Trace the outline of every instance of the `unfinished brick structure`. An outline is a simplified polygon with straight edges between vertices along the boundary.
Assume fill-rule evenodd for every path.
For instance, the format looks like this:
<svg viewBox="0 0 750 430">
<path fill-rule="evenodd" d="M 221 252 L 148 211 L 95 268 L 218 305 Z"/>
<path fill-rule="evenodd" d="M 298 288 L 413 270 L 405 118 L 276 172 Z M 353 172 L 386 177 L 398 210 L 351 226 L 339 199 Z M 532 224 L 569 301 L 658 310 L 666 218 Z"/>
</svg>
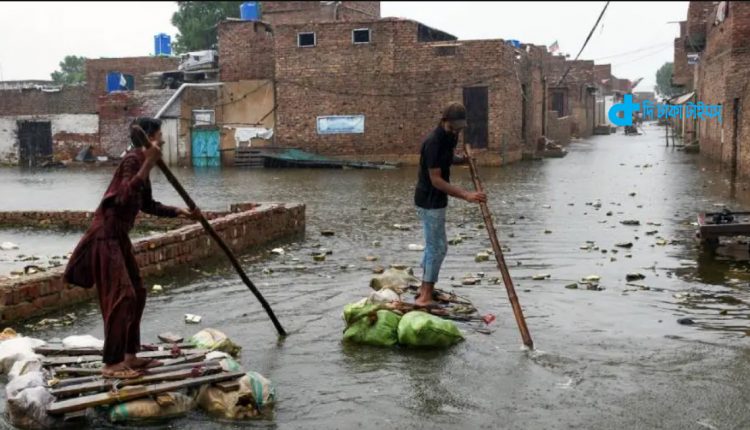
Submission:
<svg viewBox="0 0 750 430">
<path fill-rule="evenodd" d="M 314 1 L 260 1 L 262 20 L 275 25 L 296 24 L 311 22 L 344 21 L 372 20 L 380 18 L 380 1 L 332 1 L 328 2 Z"/>
<path fill-rule="evenodd" d="M 107 93 L 106 79 L 109 72 L 119 72 L 124 74 L 133 76 L 134 80 L 135 90 L 140 90 L 141 85 L 145 82 L 147 74 L 155 72 L 173 70 L 177 69 L 179 62 L 179 58 L 175 57 L 155 57 L 146 56 L 142 57 L 107 58 L 93 59 L 87 59 L 85 63 L 86 75 L 86 82 L 89 89 L 89 93 L 92 98 L 92 103 L 95 103 L 97 97 Z"/>
</svg>

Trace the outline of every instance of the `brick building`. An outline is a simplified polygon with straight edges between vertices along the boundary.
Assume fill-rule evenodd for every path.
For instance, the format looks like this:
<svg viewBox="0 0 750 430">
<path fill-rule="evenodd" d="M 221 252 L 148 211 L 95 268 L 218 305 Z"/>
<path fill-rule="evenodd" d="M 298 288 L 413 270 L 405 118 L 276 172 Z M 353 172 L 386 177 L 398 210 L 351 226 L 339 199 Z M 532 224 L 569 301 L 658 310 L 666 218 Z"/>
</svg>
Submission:
<svg viewBox="0 0 750 430">
<path fill-rule="evenodd" d="M 750 78 L 750 3 L 730 1 L 726 2 L 690 2 L 687 21 L 681 27 L 680 38 L 676 39 L 675 64 L 688 63 L 688 54 L 696 64 L 676 67 L 673 82 L 682 85 L 685 90 L 694 91 L 693 101 L 710 105 L 720 105 L 722 109 L 721 118 L 712 118 L 688 120 L 685 128 L 688 132 L 694 131 L 702 154 L 723 164 L 740 176 L 750 176 L 750 113 L 746 107 L 750 105 L 750 93 L 748 89 Z"/>
<path fill-rule="evenodd" d="M 97 144 L 99 138 L 98 119 L 95 107 L 88 96 L 88 89 L 84 86 L 69 86 L 64 88 L 44 89 L 30 87 L 0 90 L 0 164 L 31 166 L 43 164 L 54 159 L 72 159 L 85 146 Z"/>
<path fill-rule="evenodd" d="M 588 137 L 592 135 L 595 124 L 594 109 L 596 105 L 596 95 L 597 89 L 594 70 L 594 61 L 583 60 L 571 61 L 561 56 L 553 56 L 549 58 L 547 69 L 548 88 L 548 102 L 549 110 L 555 112 L 559 118 L 569 116 L 571 117 L 571 135 L 579 137 Z"/>
</svg>

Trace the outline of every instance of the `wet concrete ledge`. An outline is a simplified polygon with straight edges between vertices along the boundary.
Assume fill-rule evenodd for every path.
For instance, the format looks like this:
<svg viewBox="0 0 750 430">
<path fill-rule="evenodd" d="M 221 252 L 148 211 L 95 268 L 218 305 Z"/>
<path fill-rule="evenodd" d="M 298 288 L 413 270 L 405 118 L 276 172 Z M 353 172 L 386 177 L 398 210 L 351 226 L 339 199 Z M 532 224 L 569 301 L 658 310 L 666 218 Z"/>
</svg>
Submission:
<svg viewBox="0 0 750 430">
<path fill-rule="evenodd" d="M 228 212 L 211 220 L 211 224 L 233 251 L 239 252 L 305 233 L 305 205 L 297 203 L 262 203 L 233 205 Z M 14 279 L 0 279 L 0 322 L 9 323 L 39 316 L 75 304 L 84 302 L 96 297 L 96 288 L 86 289 L 65 284 L 62 279 L 64 266 L 43 273 Z M 166 232 L 142 238 L 133 243 L 142 276 L 157 275 L 189 266 L 223 253 L 198 223 L 192 223 Z M 67 219 L 59 212 L 38 213 L 42 219 Z M 28 226 L 38 225 L 38 219 L 29 218 Z M 78 213 L 69 212 L 66 214 L 76 214 L 72 219 L 79 219 Z"/>
</svg>

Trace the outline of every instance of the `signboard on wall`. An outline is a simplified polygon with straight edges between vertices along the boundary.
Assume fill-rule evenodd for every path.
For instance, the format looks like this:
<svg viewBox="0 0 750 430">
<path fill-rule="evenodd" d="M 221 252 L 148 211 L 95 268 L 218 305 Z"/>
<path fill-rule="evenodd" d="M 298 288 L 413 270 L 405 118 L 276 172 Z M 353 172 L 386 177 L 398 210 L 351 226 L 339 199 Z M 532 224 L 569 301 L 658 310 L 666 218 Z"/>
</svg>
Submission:
<svg viewBox="0 0 750 430">
<path fill-rule="evenodd" d="M 346 116 L 321 116 L 317 117 L 317 134 L 360 134 L 364 133 L 365 117 L 364 115 L 348 115 Z"/>
<path fill-rule="evenodd" d="M 211 126 L 215 124 L 215 114 L 214 110 L 197 109 L 192 111 L 193 115 L 193 122 L 194 126 Z"/>
</svg>

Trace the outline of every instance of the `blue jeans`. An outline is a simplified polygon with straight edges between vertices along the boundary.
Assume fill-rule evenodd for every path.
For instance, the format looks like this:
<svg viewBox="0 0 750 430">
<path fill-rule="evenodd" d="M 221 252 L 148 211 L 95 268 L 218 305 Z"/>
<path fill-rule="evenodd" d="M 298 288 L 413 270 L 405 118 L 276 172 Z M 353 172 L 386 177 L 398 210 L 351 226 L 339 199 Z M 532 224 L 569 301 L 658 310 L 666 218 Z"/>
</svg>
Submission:
<svg viewBox="0 0 750 430">
<path fill-rule="evenodd" d="M 425 236 L 425 247 L 423 261 L 422 260 L 423 273 L 422 282 L 437 283 L 441 266 L 447 253 L 447 241 L 445 225 L 446 215 L 446 208 L 436 209 L 425 209 L 417 206 L 417 212 L 422 222 Z"/>
</svg>

